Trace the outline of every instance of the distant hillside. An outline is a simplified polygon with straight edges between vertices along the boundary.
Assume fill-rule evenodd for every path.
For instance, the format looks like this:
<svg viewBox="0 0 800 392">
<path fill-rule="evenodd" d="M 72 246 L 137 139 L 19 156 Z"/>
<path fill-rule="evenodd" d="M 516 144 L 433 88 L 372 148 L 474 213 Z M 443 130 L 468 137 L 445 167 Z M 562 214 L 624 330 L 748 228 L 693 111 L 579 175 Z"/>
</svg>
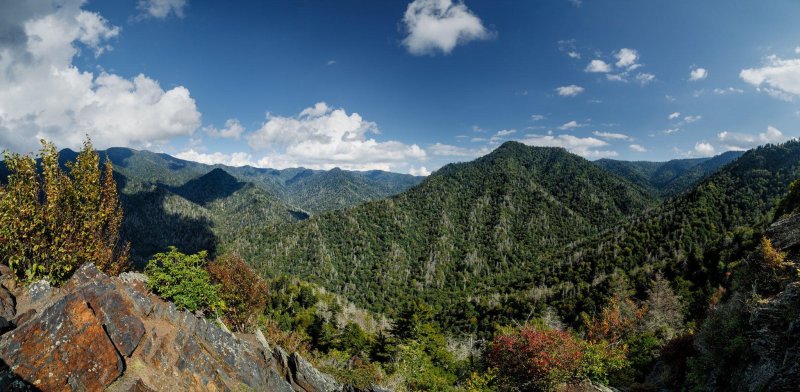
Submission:
<svg viewBox="0 0 800 392">
<path fill-rule="evenodd" d="M 232 167 L 221 165 L 208 165 L 179 159 L 168 155 L 124 148 L 112 148 L 99 153 L 107 155 L 115 166 L 115 170 L 137 184 L 129 184 L 135 190 L 142 184 L 157 184 L 178 187 L 193 179 L 217 169 L 222 169 L 239 181 L 252 183 L 298 210 L 314 213 L 349 207 L 363 202 L 387 197 L 403 191 L 421 182 L 423 178 L 404 174 L 379 171 L 358 172 L 335 169 L 329 171 L 294 168 L 280 170 L 264 168 L 242 167 Z M 62 155 L 66 157 L 76 155 L 71 150 L 63 150 Z"/>
<path fill-rule="evenodd" d="M 410 190 L 388 199 L 363 204 L 350 209 L 320 214 L 297 224 L 266 229 L 252 241 L 259 246 L 237 250 L 266 271 L 294 274 L 321 284 L 375 310 L 385 311 L 413 298 L 423 298 L 441 308 L 463 306 L 467 298 L 478 293 L 500 293 L 511 272 L 575 241 L 601 232 L 656 204 L 652 195 L 644 189 L 562 149 L 531 147 L 509 141 L 490 154 L 472 162 L 447 165 Z"/>
<path fill-rule="evenodd" d="M 639 185 L 649 189 L 660 196 L 669 197 L 676 195 L 689 189 L 696 183 L 717 171 L 723 166 L 742 156 L 745 152 L 737 151 L 729 151 L 714 157 L 709 158 L 679 159 L 662 162 L 634 161 L 621 161 L 609 159 L 600 159 L 594 163 Z"/>
</svg>

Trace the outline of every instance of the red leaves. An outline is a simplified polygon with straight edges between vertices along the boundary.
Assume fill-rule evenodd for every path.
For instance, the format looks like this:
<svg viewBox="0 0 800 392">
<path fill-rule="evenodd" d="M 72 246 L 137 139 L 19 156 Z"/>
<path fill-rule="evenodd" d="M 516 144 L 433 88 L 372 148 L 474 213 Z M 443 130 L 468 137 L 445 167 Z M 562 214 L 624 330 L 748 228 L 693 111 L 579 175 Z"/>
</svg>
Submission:
<svg viewBox="0 0 800 392">
<path fill-rule="evenodd" d="M 493 340 L 488 357 L 491 366 L 499 369 L 499 378 L 505 385 L 512 385 L 522 390 L 535 390 L 550 389 L 556 385 L 575 380 L 579 377 L 581 364 L 583 356 L 583 346 L 580 341 L 567 332 L 552 330 L 538 330 L 532 326 L 527 326 L 513 333 L 499 335 Z"/>
</svg>

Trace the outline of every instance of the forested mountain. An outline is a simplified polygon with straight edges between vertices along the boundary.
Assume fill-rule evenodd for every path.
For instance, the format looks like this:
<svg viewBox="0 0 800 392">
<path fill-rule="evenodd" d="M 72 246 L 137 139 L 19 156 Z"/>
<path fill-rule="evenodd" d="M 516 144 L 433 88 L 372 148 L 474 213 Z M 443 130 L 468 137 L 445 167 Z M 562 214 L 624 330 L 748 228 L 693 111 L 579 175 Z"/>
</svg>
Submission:
<svg viewBox="0 0 800 392">
<path fill-rule="evenodd" d="M 183 160 L 164 154 L 121 148 L 111 148 L 105 151 L 100 151 L 101 156 L 107 155 L 114 165 L 116 171 L 136 183 L 127 185 L 123 192 L 129 193 L 139 189 L 141 184 L 159 184 L 174 187 L 179 187 L 191 180 L 217 169 L 222 169 L 239 181 L 252 183 L 296 209 L 310 213 L 314 213 L 353 206 L 363 202 L 391 196 L 419 183 L 424 178 L 409 175 L 379 171 L 358 172 L 335 169 L 329 171 L 294 168 L 280 170 L 264 168 L 244 167 L 233 167 L 221 165 L 209 165 Z M 65 161 L 76 154 L 69 150 L 65 150 L 60 153 Z"/>
<path fill-rule="evenodd" d="M 639 185 L 647 188 L 664 197 L 668 197 L 676 195 L 691 188 L 694 184 L 717 171 L 723 166 L 740 157 L 745 152 L 737 151 L 730 151 L 710 158 L 678 159 L 662 162 L 636 161 L 621 161 L 610 159 L 602 159 L 595 161 L 596 164 Z"/>
<path fill-rule="evenodd" d="M 259 233 L 249 248 L 233 249 L 264 269 L 276 273 L 290 273 L 317 282 L 377 311 L 385 311 L 414 298 L 423 298 L 440 308 L 462 306 L 468 297 L 481 294 L 502 295 L 503 286 L 522 265 L 532 265 L 543 256 L 582 238 L 597 234 L 656 204 L 652 195 L 644 189 L 562 149 L 530 147 L 514 142 L 507 142 L 490 154 L 472 162 L 447 165 L 426 179 L 422 184 L 394 197 L 364 204 L 351 209 L 324 213 L 297 224 L 268 228 Z"/>
<path fill-rule="evenodd" d="M 535 285 L 561 288 L 557 291 L 559 299 L 550 302 L 559 304 L 562 314 L 576 318 L 580 312 L 593 310 L 621 279 L 629 280 L 641 296 L 654 272 L 661 271 L 675 283 L 691 317 L 702 317 L 709 299 L 729 271 L 725 263 L 739 251 L 734 244 L 744 244 L 768 222 L 777 202 L 786 192 L 790 183 L 800 176 L 800 141 L 790 141 L 780 145 L 768 145 L 751 150 L 686 192 L 643 214 L 629 219 L 625 224 L 577 244 L 550 257 L 550 262 L 557 266 L 558 272 L 545 276 L 529 275 L 516 284 L 518 289 Z"/>
</svg>

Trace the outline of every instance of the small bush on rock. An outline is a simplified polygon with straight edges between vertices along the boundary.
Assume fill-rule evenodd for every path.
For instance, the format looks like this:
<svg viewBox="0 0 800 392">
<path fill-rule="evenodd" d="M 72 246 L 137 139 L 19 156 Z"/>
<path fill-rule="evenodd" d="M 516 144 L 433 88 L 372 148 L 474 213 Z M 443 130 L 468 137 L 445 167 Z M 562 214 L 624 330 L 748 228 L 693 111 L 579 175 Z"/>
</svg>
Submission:
<svg viewBox="0 0 800 392">
<path fill-rule="evenodd" d="M 145 273 L 148 277 L 148 287 L 163 298 L 172 302 L 180 309 L 184 309 L 193 312 L 201 312 L 208 316 L 217 315 L 225 309 L 225 304 L 219 294 L 217 285 L 213 284 L 206 268 L 208 254 L 204 251 L 191 255 L 186 255 L 180 252 L 174 247 L 170 247 L 168 252 L 154 255 L 145 268 Z"/>
<path fill-rule="evenodd" d="M 236 256 L 223 256 L 208 264 L 207 268 L 211 277 L 218 285 L 220 296 L 227 306 L 222 318 L 225 322 L 239 332 L 246 332 L 253 327 L 257 320 L 258 316 L 264 312 L 266 305 L 268 293 L 267 283 L 242 259 Z"/>
</svg>

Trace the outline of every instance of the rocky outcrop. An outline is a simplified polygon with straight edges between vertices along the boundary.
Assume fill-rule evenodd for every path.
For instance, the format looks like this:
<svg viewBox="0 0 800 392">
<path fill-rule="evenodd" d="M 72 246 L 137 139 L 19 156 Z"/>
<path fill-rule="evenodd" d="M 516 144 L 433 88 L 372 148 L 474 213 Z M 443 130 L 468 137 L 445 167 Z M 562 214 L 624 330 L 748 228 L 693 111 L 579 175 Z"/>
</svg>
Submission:
<svg viewBox="0 0 800 392">
<path fill-rule="evenodd" d="M 296 352 L 290 355 L 278 346 L 271 349 L 264 336 L 249 336 L 233 334 L 214 322 L 177 309 L 148 291 L 140 274 L 128 273 L 112 279 L 99 271 L 90 263 L 80 268 L 68 282 L 59 288 L 50 287 L 46 282 L 37 282 L 25 290 L 19 289 L 17 303 L 12 292 L 0 286 L 0 327 L 5 319 L 11 329 L 0 337 L 0 390 L 147 391 L 175 391 L 179 390 L 226 391 L 252 390 L 258 391 L 315 392 L 356 391 L 351 387 L 341 385 L 330 376 L 320 372 Z"/>
</svg>

